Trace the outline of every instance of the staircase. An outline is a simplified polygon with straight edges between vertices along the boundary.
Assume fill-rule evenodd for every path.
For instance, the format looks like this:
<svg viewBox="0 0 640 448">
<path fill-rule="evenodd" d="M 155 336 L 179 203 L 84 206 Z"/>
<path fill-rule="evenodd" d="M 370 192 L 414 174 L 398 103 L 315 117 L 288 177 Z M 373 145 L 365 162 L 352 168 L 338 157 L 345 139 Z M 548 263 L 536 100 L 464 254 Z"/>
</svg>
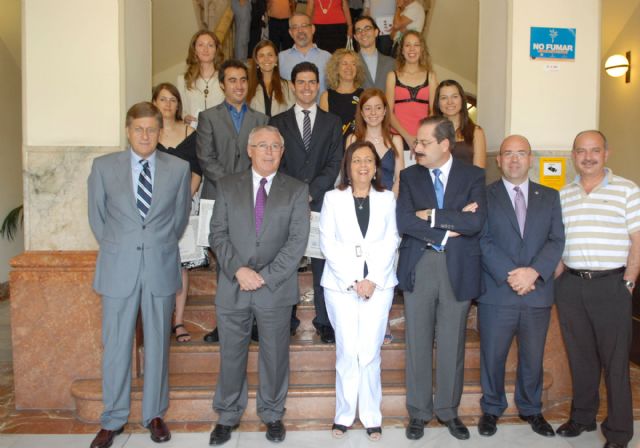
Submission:
<svg viewBox="0 0 640 448">
<path fill-rule="evenodd" d="M 185 312 L 185 324 L 192 337 L 191 342 L 179 344 L 172 338 L 170 361 L 170 406 L 166 416 L 166 421 L 183 422 L 207 422 L 216 420 L 216 415 L 212 408 L 212 400 L 219 370 L 219 345 L 204 343 L 201 338 L 215 326 L 215 308 L 213 298 L 216 289 L 215 270 L 204 269 L 190 272 L 189 297 Z M 286 405 L 286 422 L 293 428 L 305 429 L 326 427 L 332 422 L 335 408 L 335 345 L 323 344 L 315 334 L 311 322 L 314 316 L 311 273 L 299 273 L 301 301 L 297 311 L 301 324 L 296 335 L 291 339 L 290 354 L 290 385 Z M 403 301 L 400 295 L 395 297 L 390 316 L 394 341 L 382 348 L 382 379 L 383 399 L 382 410 L 386 424 L 399 423 L 408 415 L 405 408 L 404 359 L 404 334 Z M 479 403 L 481 397 L 479 336 L 476 327 L 476 308 L 471 306 L 467 323 L 464 391 L 458 414 L 467 421 L 482 414 Z M 83 379 L 74 381 L 71 391 L 75 401 L 77 418 L 89 422 L 98 422 L 102 408 L 100 379 Z M 257 359 L 259 344 L 251 342 L 248 365 L 249 403 L 243 418 L 243 424 L 258 424 L 255 401 L 258 380 Z M 144 347 L 136 348 L 136 358 L 132 388 L 132 409 L 130 421 L 141 420 L 141 411 Z M 504 417 L 518 415 L 513 402 L 517 349 L 513 344 L 507 363 L 506 386 L 509 405 Z M 547 393 L 552 383 L 552 375 L 545 371 L 543 401 L 547 404 Z"/>
</svg>

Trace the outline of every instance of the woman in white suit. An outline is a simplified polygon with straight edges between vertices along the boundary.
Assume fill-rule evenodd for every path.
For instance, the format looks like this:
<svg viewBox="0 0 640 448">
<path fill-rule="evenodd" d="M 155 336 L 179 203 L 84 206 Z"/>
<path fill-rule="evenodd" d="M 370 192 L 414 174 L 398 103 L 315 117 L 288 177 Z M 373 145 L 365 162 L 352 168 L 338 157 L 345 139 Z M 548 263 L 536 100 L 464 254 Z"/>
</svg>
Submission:
<svg viewBox="0 0 640 448">
<path fill-rule="evenodd" d="M 331 434 L 336 438 L 342 438 L 355 419 L 357 409 L 360 420 L 365 427 L 370 441 L 380 440 L 382 416 L 380 408 L 382 397 L 380 372 L 381 358 L 380 351 L 397 280 L 394 265 L 399 239 L 396 226 L 394 194 L 382 187 L 380 159 L 372 143 L 359 141 L 352 144 L 345 151 L 339 184 L 335 190 L 326 193 L 320 217 L 320 245 L 326 261 L 321 283 L 324 288 L 328 314 L 336 336 L 336 414 Z"/>
</svg>

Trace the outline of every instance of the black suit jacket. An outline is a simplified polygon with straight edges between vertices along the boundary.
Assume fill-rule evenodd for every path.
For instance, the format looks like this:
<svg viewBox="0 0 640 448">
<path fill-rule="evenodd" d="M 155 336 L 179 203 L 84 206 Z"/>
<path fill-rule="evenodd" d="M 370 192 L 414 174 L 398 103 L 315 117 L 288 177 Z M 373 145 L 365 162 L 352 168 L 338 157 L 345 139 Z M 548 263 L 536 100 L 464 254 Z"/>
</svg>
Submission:
<svg viewBox="0 0 640 448">
<path fill-rule="evenodd" d="M 279 171 L 309 184 L 309 193 L 312 199 L 310 206 L 311 210 L 320 212 L 325 192 L 333 189 L 339 172 L 344 152 L 340 118 L 334 114 L 323 111 L 318 108 L 312 131 L 310 150 L 305 150 L 302 136 L 297 124 L 293 107 L 286 111 L 271 118 L 269 123 L 279 129 L 285 141 L 285 150 L 280 165 Z"/>
<path fill-rule="evenodd" d="M 417 217 L 414 213 L 419 210 L 437 208 L 437 202 L 432 180 L 428 169 L 420 165 L 414 165 L 402 171 L 400 175 L 400 187 L 396 211 L 398 231 L 403 236 L 399 251 L 398 276 L 400 289 L 412 292 L 415 282 L 415 267 L 429 244 L 440 245 L 447 231 L 456 231 L 460 236 L 448 239 L 445 250 L 450 281 L 457 299 L 461 301 L 477 298 L 481 293 L 481 256 L 479 237 L 487 215 L 487 208 L 484 170 L 454 159 L 445 191 L 444 208 L 437 210 L 434 225 Z M 475 213 L 462 212 L 463 207 L 472 202 L 476 202 L 479 207 Z"/>
</svg>

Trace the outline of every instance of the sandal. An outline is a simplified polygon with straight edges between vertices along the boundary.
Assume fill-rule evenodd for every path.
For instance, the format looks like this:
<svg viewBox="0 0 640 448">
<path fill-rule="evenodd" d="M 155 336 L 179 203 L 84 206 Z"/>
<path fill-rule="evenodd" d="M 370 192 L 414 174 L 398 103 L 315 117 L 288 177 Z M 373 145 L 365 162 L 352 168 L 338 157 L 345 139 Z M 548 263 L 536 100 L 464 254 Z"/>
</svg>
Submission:
<svg viewBox="0 0 640 448">
<path fill-rule="evenodd" d="M 190 333 L 186 331 L 186 327 L 182 324 L 176 324 L 176 325 L 172 327 L 172 332 L 177 335 L 176 336 L 176 342 L 181 343 L 185 343 L 190 341 L 191 337 Z M 176 333 L 178 328 L 182 328 L 185 329 L 185 333 L 179 334 L 179 335 Z"/>
<path fill-rule="evenodd" d="M 377 442 L 381 440 L 382 434 L 382 428 L 380 427 L 374 427 L 370 428 L 366 428 L 366 431 L 368 439 L 373 442 Z"/>
<path fill-rule="evenodd" d="M 348 429 L 346 426 L 334 423 L 331 429 L 332 433 L 332 437 L 335 439 L 342 439 L 346 434 Z"/>
</svg>

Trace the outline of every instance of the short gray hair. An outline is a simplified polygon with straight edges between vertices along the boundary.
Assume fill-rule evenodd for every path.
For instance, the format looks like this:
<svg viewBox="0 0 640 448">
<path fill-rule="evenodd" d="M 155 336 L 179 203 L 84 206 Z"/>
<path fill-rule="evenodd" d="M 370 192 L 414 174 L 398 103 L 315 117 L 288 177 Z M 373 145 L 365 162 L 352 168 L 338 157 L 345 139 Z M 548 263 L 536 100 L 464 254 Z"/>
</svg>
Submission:
<svg viewBox="0 0 640 448">
<path fill-rule="evenodd" d="M 254 136 L 258 133 L 262 131 L 267 131 L 278 135 L 284 148 L 284 139 L 280 132 L 278 128 L 270 125 L 262 125 L 254 128 L 250 131 L 248 138 L 248 143 L 250 146 Z"/>
</svg>

